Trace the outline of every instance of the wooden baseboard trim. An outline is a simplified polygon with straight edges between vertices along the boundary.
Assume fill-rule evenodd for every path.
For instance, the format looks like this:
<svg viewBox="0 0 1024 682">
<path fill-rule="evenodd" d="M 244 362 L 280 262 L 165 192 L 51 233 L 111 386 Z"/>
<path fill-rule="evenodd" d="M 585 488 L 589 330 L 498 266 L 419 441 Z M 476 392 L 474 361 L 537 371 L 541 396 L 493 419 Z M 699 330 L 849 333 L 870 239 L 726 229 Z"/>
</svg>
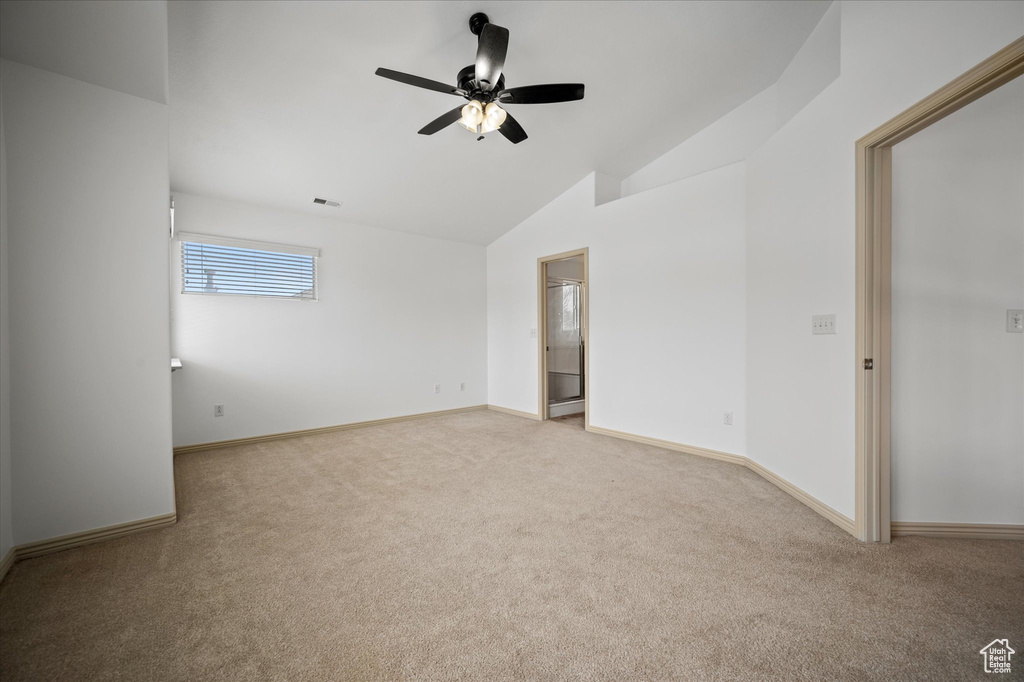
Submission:
<svg viewBox="0 0 1024 682">
<path fill-rule="evenodd" d="M 928 537 L 973 539 L 1024 540 L 1024 525 L 1008 524 L 937 523 L 926 522 L 891 522 L 891 536 L 906 536 L 915 535 Z"/>
<path fill-rule="evenodd" d="M 166 514 L 66 535 L 20 545 L 15 548 L 15 560 L 18 561 L 98 542 L 115 539 L 124 536 L 148 530 L 174 525 L 176 521 L 176 511 Z"/>
<path fill-rule="evenodd" d="M 511 415 L 536 421 L 540 421 L 540 416 L 535 413 L 530 413 L 496 405 L 488 404 L 485 408 L 491 411 L 495 411 Z"/>
<path fill-rule="evenodd" d="M 113 525 L 19 545 L 11 548 L 0 562 L 0 582 L 4 579 L 15 562 L 99 542 L 110 540 L 145 531 L 173 525 L 177 522 L 176 511 L 166 514 Z"/>
<path fill-rule="evenodd" d="M 746 457 L 714 450 L 687 445 L 655 438 L 642 436 L 591 425 L 586 430 L 598 434 L 666 449 L 740 465 L 745 465 Z"/>
<path fill-rule="evenodd" d="M 768 469 L 744 456 L 637 435 L 600 427 L 590 426 L 586 430 L 598 434 L 717 460 L 746 467 L 750 469 L 769 482 L 793 497 L 849 534 L 856 536 L 856 526 L 853 520 L 832 508 Z"/>
<path fill-rule="evenodd" d="M 0 561 L 0 583 L 4 579 L 15 561 L 17 552 L 15 547 L 11 547 Z"/>
<path fill-rule="evenodd" d="M 843 530 L 856 537 L 856 525 L 854 520 L 844 515 L 768 469 L 745 457 L 745 466 L 807 506 Z"/>
<path fill-rule="evenodd" d="M 486 404 L 473 406 L 393 417 L 303 430 L 286 432 L 182 446 L 173 449 L 173 454 L 178 455 L 236 446 L 274 441 L 312 435 L 317 435 L 346 430 L 448 415 L 489 409 Z"/>
</svg>

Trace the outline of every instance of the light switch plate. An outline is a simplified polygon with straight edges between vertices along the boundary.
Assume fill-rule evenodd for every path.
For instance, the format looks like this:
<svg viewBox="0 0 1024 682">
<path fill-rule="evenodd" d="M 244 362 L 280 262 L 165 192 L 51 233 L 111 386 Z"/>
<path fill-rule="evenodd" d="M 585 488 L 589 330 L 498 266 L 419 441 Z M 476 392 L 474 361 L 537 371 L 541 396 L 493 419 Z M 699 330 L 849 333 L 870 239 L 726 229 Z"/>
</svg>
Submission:
<svg viewBox="0 0 1024 682">
<path fill-rule="evenodd" d="M 1024 333 L 1024 309 L 1007 309 L 1006 326 L 1006 331 L 1012 333 Z"/>
<path fill-rule="evenodd" d="M 823 314 L 819 315 L 812 315 L 812 335 L 820 335 L 835 334 L 835 314 Z"/>
</svg>

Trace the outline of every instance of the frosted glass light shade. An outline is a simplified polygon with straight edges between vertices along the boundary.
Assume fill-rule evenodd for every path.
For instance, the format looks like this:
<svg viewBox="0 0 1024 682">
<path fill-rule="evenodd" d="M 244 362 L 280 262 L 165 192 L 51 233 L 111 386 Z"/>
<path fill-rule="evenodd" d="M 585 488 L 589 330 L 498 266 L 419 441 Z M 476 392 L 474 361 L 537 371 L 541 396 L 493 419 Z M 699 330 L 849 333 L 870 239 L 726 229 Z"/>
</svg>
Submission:
<svg viewBox="0 0 1024 682">
<path fill-rule="evenodd" d="M 495 102 L 490 102 L 485 106 L 477 100 L 470 100 L 461 110 L 462 116 L 458 121 L 459 125 L 474 133 L 488 133 L 499 129 L 507 117 L 507 113 Z"/>
<path fill-rule="evenodd" d="M 491 132 L 498 129 L 506 121 L 507 113 L 495 102 L 488 103 L 484 111 L 484 118 L 481 127 L 481 132 Z"/>
<path fill-rule="evenodd" d="M 482 125 L 485 117 L 483 105 L 478 100 L 471 100 L 461 109 L 462 117 L 457 122 L 471 132 L 477 132 L 478 126 Z"/>
</svg>

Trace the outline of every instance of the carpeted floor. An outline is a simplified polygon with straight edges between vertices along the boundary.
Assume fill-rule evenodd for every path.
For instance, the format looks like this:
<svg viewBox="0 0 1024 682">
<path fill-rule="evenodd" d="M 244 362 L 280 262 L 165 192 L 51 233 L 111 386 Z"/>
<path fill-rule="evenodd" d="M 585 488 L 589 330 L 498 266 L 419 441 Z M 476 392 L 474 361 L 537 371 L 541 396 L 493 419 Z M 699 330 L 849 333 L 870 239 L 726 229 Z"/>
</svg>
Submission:
<svg viewBox="0 0 1024 682">
<path fill-rule="evenodd" d="M 536 422 L 492 412 L 474 412 L 177 457 L 176 468 L 179 522 L 176 526 L 17 563 L 0 588 L 0 676 L 5 680 L 109 679 L 152 680 L 591 679 L 882 680 L 985 679 L 978 649 L 998 637 L 1024 652 L 1024 543 L 903 538 L 888 546 L 865 546 L 745 468 L 586 433 L 570 424 Z"/>
<path fill-rule="evenodd" d="M 583 429 L 585 428 L 585 416 L 583 412 L 574 414 L 559 416 L 550 418 L 550 421 L 557 423 L 566 424 L 573 426 L 576 428 Z"/>
</svg>

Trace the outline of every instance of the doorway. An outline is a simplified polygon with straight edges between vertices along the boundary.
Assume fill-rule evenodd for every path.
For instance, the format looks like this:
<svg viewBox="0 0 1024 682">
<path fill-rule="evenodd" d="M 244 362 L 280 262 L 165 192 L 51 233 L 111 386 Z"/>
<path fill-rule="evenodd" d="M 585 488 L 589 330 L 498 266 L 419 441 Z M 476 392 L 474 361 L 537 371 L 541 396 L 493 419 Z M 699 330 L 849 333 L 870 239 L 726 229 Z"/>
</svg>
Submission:
<svg viewBox="0 0 1024 682">
<path fill-rule="evenodd" d="M 1024 38 L 1020 38 L 977 66 L 856 142 L 856 310 L 856 443 L 855 516 L 858 539 L 870 542 L 889 542 L 892 534 L 890 505 L 891 393 L 891 329 L 892 273 L 891 250 L 892 150 L 893 146 L 1024 73 Z M 1008 531 L 993 527 L 950 528 L 961 524 L 944 524 L 945 529 L 933 533 L 955 533 L 960 537 L 995 537 Z"/>
<path fill-rule="evenodd" d="M 542 420 L 550 419 L 585 428 L 589 425 L 588 320 L 588 249 L 581 249 L 538 259 L 538 293 L 539 415 Z"/>
</svg>

